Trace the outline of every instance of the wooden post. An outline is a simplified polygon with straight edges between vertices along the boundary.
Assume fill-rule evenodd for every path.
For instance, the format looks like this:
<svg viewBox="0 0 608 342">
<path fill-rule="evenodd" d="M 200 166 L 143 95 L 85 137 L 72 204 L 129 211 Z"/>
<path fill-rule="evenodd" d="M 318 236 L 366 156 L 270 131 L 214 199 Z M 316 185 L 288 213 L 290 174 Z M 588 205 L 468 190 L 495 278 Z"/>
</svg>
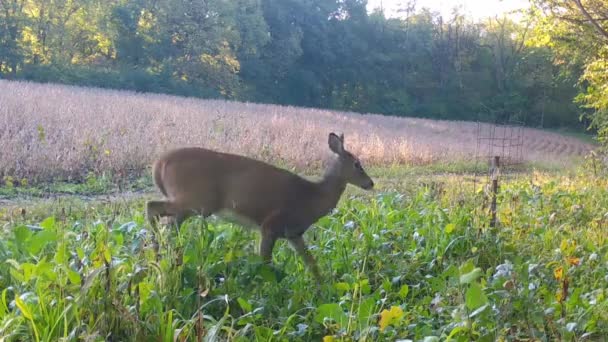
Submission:
<svg viewBox="0 0 608 342">
<path fill-rule="evenodd" d="M 497 217 L 496 219 L 497 209 L 497 203 L 498 183 L 498 179 L 500 168 L 499 160 L 499 156 L 495 156 L 493 160 L 491 172 L 492 182 L 492 193 L 491 212 L 491 216 L 490 227 L 494 228 L 496 225 Z"/>
</svg>

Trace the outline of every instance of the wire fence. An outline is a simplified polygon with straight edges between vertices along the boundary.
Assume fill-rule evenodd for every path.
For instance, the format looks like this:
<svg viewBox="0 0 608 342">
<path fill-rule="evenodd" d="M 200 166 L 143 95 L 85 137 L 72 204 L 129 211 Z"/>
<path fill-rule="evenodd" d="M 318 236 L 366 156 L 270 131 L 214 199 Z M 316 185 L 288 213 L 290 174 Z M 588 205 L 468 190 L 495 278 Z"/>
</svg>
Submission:
<svg viewBox="0 0 608 342">
<path fill-rule="evenodd" d="M 482 203 L 478 208 L 483 212 L 489 215 L 489 227 L 495 227 L 498 221 L 497 217 L 498 207 L 497 200 L 500 184 L 526 175 L 524 165 L 524 122 L 510 120 L 501 124 L 493 123 L 477 122 L 475 156 L 475 172 L 473 181 L 474 193 L 478 192 L 481 185 L 482 195 Z"/>
</svg>

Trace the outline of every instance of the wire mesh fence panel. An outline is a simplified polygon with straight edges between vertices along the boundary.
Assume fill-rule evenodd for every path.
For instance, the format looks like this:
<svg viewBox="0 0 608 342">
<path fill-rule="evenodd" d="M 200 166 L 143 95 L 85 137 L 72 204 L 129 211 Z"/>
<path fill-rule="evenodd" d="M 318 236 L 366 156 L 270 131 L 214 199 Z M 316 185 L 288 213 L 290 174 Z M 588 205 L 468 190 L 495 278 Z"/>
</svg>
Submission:
<svg viewBox="0 0 608 342">
<path fill-rule="evenodd" d="M 489 226 L 494 227 L 497 222 L 497 194 L 500 188 L 500 184 L 526 176 L 524 165 L 525 161 L 523 153 L 524 149 L 524 122 L 510 120 L 504 123 L 487 123 L 478 121 L 476 131 L 475 168 L 473 184 L 475 194 L 481 191 L 479 210 L 480 210 L 480 217 L 485 217 Z"/>
</svg>

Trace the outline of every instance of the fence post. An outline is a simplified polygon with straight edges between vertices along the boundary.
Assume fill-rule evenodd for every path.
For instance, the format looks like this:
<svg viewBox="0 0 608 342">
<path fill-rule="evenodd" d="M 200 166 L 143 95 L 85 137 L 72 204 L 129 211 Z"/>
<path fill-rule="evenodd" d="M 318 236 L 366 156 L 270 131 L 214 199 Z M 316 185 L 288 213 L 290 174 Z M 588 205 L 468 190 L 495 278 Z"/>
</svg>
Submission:
<svg viewBox="0 0 608 342">
<path fill-rule="evenodd" d="M 499 156 L 495 156 L 493 159 L 491 171 L 492 183 L 492 191 L 491 212 L 491 216 L 490 227 L 494 228 L 496 225 L 497 217 L 496 219 L 497 213 L 497 202 L 498 184 L 498 180 L 500 168 L 500 163 Z"/>
</svg>

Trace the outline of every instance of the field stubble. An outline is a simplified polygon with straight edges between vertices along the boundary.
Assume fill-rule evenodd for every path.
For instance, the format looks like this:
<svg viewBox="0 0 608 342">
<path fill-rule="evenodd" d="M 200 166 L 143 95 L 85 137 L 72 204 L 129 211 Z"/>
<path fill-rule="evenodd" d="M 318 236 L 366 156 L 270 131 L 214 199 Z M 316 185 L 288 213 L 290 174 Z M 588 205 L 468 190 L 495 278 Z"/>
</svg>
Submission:
<svg viewBox="0 0 608 342">
<path fill-rule="evenodd" d="M 331 154 L 327 146 L 327 134 L 332 131 L 343 132 L 347 138 L 347 148 L 360 157 L 368 166 L 421 165 L 470 160 L 475 155 L 477 125 L 471 122 L 443 121 L 414 118 L 401 118 L 370 114 L 364 115 L 326 110 L 189 98 L 77 87 L 0 80 L 0 176 L 19 181 L 24 179 L 31 183 L 53 180 L 83 179 L 90 172 L 107 172 L 120 176 L 135 172 L 141 174 L 160 153 L 172 147 L 193 145 L 242 154 L 301 170 L 318 169 Z M 524 161 L 565 164 L 573 157 L 579 157 L 591 150 L 592 146 L 578 139 L 550 132 L 526 128 L 524 132 Z"/>
</svg>

